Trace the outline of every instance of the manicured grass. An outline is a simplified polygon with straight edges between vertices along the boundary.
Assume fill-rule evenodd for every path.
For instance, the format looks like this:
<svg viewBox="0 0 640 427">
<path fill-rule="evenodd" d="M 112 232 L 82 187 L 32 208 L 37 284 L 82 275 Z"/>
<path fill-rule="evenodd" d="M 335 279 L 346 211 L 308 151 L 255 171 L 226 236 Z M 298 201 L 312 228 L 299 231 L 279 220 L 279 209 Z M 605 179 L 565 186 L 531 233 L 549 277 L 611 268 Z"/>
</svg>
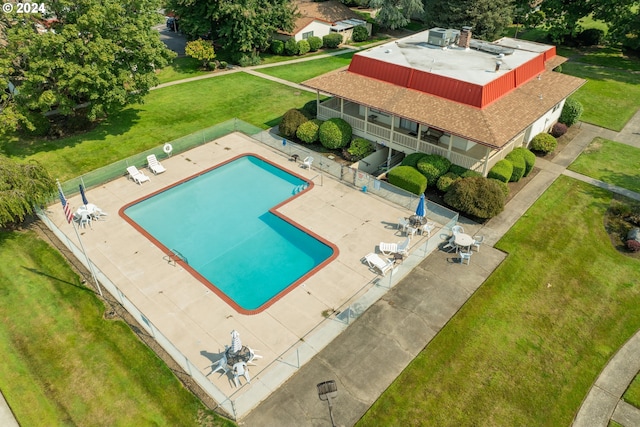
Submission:
<svg viewBox="0 0 640 427">
<path fill-rule="evenodd" d="M 621 130 L 628 121 L 640 107 L 640 74 L 629 73 L 625 71 L 571 62 L 568 62 L 562 65 L 563 73 L 583 78 L 589 80 L 573 96 L 584 105 L 584 112 L 580 120 L 617 131 Z"/>
<path fill-rule="evenodd" d="M 264 68 L 258 70 L 262 73 L 297 83 L 301 82 L 348 65 L 355 52 L 351 51 L 344 54 L 325 58 L 321 60 L 317 60 Z"/>
<path fill-rule="evenodd" d="M 265 52 L 261 53 L 261 64 L 265 65 L 305 58 L 317 56 L 324 54 L 332 53 L 337 52 L 343 50 L 344 49 L 340 48 L 336 49 L 322 49 L 316 52 L 310 52 L 302 56 L 298 56 L 276 55 L 269 52 Z M 347 52 L 349 50 L 344 50 Z"/>
<path fill-rule="evenodd" d="M 472 425 L 568 426 L 595 379 L 614 352 L 636 332 L 640 319 L 640 263 L 615 251 L 603 226 L 605 212 L 612 198 L 611 193 L 561 175 L 555 182 L 495 246 L 509 254 L 507 258 L 423 351 L 393 383 L 357 425 L 362 426 L 397 425 L 426 425 L 449 426 Z"/>
<path fill-rule="evenodd" d="M 317 97 L 313 93 L 302 91 L 244 73 L 235 73 L 178 85 L 152 91 L 145 99 L 145 104 L 131 106 L 111 116 L 91 132 L 55 141 L 13 141 L 0 147 L 5 154 L 20 159 L 36 159 L 46 166 L 53 176 L 63 181 L 172 140 L 236 117 L 262 128 L 266 129 L 277 124 L 282 114 L 291 108 L 297 108 Z"/>
<path fill-rule="evenodd" d="M 0 366 L 0 381 L 3 393 L 21 425 L 26 426 L 46 425 L 139 426 L 154 425 L 197 426 L 206 418 L 214 425 L 234 425 L 208 411 L 197 398 L 184 388 L 168 367 L 136 337 L 124 322 L 103 319 L 105 305 L 84 286 L 59 253 L 41 240 L 32 232 L 0 232 L 0 316 L 0 350 L 3 360 Z"/>
<path fill-rule="evenodd" d="M 590 144 L 569 167 L 569 169 L 587 176 L 624 188 L 640 193 L 640 181 L 638 178 L 638 170 L 640 163 L 640 149 L 620 143 L 600 138 L 595 138 Z"/>
<path fill-rule="evenodd" d="M 633 405 L 640 408 L 640 375 L 636 376 L 623 396 L 624 400 Z"/>
<path fill-rule="evenodd" d="M 188 57 L 176 57 L 170 65 L 158 71 L 157 75 L 161 83 L 165 83 L 184 79 L 206 74 L 212 73 L 212 71 L 206 71 L 201 69 L 201 61 Z"/>
</svg>

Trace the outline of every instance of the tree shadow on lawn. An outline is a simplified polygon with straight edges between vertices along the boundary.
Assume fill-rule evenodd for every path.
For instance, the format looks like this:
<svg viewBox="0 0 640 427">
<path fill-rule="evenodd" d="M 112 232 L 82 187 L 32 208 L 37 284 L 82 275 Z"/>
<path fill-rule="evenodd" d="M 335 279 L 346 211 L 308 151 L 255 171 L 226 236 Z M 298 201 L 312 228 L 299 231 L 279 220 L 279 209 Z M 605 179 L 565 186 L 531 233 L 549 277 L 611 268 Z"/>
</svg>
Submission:
<svg viewBox="0 0 640 427">
<path fill-rule="evenodd" d="M 70 136 L 58 139 L 47 139 L 44 137 L 35 137 L 31 136 L 14 139 L 5 139 L 0 142 L 0 152 L 12 157 L 24 158 L 42 152 L 56 151 L 62 148 L 71 147 L 88 140 L 103 141 L 109 136 L 123 135 L 139 122 L 140 113 L 142 110 L 133 106 L 129 106 L 108 116 L 99 122 L 95 128 L 87 132 L 83 131 Z"/>
</svg>

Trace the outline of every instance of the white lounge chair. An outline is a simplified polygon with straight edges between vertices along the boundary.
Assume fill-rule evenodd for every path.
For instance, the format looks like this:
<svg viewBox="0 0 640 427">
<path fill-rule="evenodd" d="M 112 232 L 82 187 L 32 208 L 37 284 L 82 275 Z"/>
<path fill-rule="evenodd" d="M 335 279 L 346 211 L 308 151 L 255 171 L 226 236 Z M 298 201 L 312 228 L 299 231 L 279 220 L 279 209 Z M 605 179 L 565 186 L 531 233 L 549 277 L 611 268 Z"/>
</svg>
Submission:
<svg viewBox="0 0 640 427">
<path fill-rule="evenodd" d="M 244 376 L 247 381 L 247 383 L 250 383 L 250 378 L 247 365 L 245 362 L 239 362 L 233 365 L 233 379 L 236 386 L 237 387 L 241 386 L 240 385 L 239 378 L 240 376 Z"/>
<path fill-rule="evenodd" d="M 308 168 L 310 171 L 311 167 L 311 166 L 314 160 L 314 158 L 310 156 L 308 156 L 303 160 L 302 167 Z"/>
<path fill-rule="evenodd" d="M 390 243 L 380 242 L 379 247 L 381 253 L 387 256 L 396 253 L 406 255 L 408 254 L 408 248 L 410 243 L 410 239 L 408 238 L 402 242 L 398 243 Z"/>
<path fill-rule="evenodd" d="M 392 269 L 394 265 L 393 261 L 389 260 L 384 260 L 374 253 L 369 253 L 364 258 L 370 268 L 375 268 L 384 276 L 388 270 Z"/>
<path fill-rule="evenodd" d="M 165 167 L 161 165 L 154 154 L 152 154 L 148 156 L 147 157 L 148 168 L 156 175 L 158 174 L 166 171 Z"/>
<path fill-rule="evenodd" d="M 129 176 L 132 180 L 138 184 L 142 184 L 142 183 L 150 180 L 150 178 L 146 175 L 140 171 L 134 166 L 129 166 L 127 169 Z"/>
</svg>

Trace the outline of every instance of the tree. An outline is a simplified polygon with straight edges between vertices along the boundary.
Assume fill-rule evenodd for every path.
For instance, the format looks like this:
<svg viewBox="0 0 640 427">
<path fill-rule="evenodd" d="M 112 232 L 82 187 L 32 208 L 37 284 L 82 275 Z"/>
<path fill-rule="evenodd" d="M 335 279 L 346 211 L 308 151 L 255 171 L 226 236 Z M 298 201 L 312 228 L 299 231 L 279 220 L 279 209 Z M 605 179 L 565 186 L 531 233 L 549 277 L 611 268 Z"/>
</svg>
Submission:
<svg viewBox="0 0 640 427">
<path fill-rule="evenodd" d="M 0 100 L 0 132 L 22 129 L 33 130 L 35 117 L 41 117 L 43 113 L 53 111 L 62 116 L 81 116 L 94 120 L 128 104 L 141 102 L 150 88 L 158 84 L 155 69 L 166 65 L 172 54 L 161 42 L 158 33 L 151 27 L 158 22 L 157 10 L 159 3 L 155 0 L 134 0 L 123 2 L 116 0 L 61 0 L 47 4 L 48 11 L 55 19 L 45 21 L 37 14 L 9 14 L 11 23 L 6 30 L 6 47 L 0 49 L 0 85 L 4 88 L 14 85 L 17 90 L 8 93 L 3 91 Z"/>
<path fill-rule="evenodd" d="M 454 28 L 459 29 L 466 25 L 472 27 L 472 37 L 493 41 L 502 35 L 506 27 L 512 23 L 514 14 L 514 7 L 511 0 L 472 0 L 461 2 L 454 2 L 447 0 L 425 0 L 425 22 L 431 27 Z"/>
<path fill-rule="evenodd" d="M 376 21 L 381 27 L 385 28 L 394 29 L 403 27 L 409 23 L 412 16 L 421 15 L 425 11 L 421 0 L 369 0 L 369 7 L 375 9 L 379 9 L 376 15 Z"/>
<path fill-rule="evenodd" d="M 629 47 L 635 50 L 640 49 L 640 2 L 637 0 L 620 0 L 612 1 L 598 0 L 594 6 L 593 17 L 609 23 L 607 36 L 610 41 L 616 43 L 622 43 L 624 47 Z"/>
<path fill-rule="evenodd" d="M 220 42 L 223 48 L 232 52 L 253 52 L 264 50 L 268 48 L 273 33 L 279 30 L 290 31 L 294 29 L 294 7 L 291 0 L 168 0 L 168 8 L 174 11 L 180 18 L 183 32 L 190 37 L 195 38 L 206 32 L 211 32 Z"/>
<path fill-rule="evenodd" d="M 594 2 L 588 1 L 560 0 L 546 0 L 541 3 L 540 8 L 545 14 L 545 23 L 548 27 L 548 32 L 549 36 L 554 43 L 562 43 L 568 38 L 576 36 L 580 29 L 579 20 L 591 14 L 594 8 Z"/>
<path fill-rule="evenodd" d="M 34 161 L 24 164 L 18 163 L 0 155 L 0 227 L 23 221 L 27 215 L 33 213 L 34 206 L 45 204 L 55 190 L 55 182 L 44 167 Z"/>
<path fill-rule="evenodd" d="M 188 42 L 186 45 L 185 50 L 186 55 L 194 58 L 200 61 L 202 61 L 203 67 L 207 68 L 210 61 L 216 57 L 215 51 L 213 46 L 210 42 L 200 39 Z"/>
</svg>

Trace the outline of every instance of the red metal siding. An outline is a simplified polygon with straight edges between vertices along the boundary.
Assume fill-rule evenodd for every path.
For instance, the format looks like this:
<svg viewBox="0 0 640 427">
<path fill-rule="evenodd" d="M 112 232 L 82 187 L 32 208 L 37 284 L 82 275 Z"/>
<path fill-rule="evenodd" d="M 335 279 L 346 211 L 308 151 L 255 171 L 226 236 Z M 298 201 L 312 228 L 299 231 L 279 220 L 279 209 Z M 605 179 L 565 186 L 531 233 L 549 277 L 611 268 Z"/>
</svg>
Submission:
<svg viewBox="0 0 640 427">
<path fill-rule="evenodd" d="M 557 52 L 556 53 L 556 48 L 554 45 L 552 48 L 544 52 L 544 60 L 545 62 L 552 58 L 556 56 Z"/>
<path fill-rule="evenodd" d="M 348 69 L 351 72 L 390 83 L 407 88 L 412 70 L 411 68 L 380 61 L 370 58 L 364 57 L 359 55 L 355 55 L 352 60 Z"/>
<path fill-rule="evenodd" d="M 411 81 L 411 88 L 416 90 L 477 107 L 481 107 L 482 103 L 482 88 L 481 86 L 451 78 L 433 74 L 415 69 Z"/>
<path fill-rule="evenodd" d="M 498 78 L 487 84 L 483 87 L 482 102 L 481 108 L 490 104 L 512 90 L 516 87 L 516 70 L 510 70 Z"/>
<path fill-rule="evenodd" d="M 516 86 L 519 86 L 534 77 L 545 71 L 544 62 L 544 55 L 541 54 L 529 61 L 523 64 L 516 69 Z"/>
</svg>

